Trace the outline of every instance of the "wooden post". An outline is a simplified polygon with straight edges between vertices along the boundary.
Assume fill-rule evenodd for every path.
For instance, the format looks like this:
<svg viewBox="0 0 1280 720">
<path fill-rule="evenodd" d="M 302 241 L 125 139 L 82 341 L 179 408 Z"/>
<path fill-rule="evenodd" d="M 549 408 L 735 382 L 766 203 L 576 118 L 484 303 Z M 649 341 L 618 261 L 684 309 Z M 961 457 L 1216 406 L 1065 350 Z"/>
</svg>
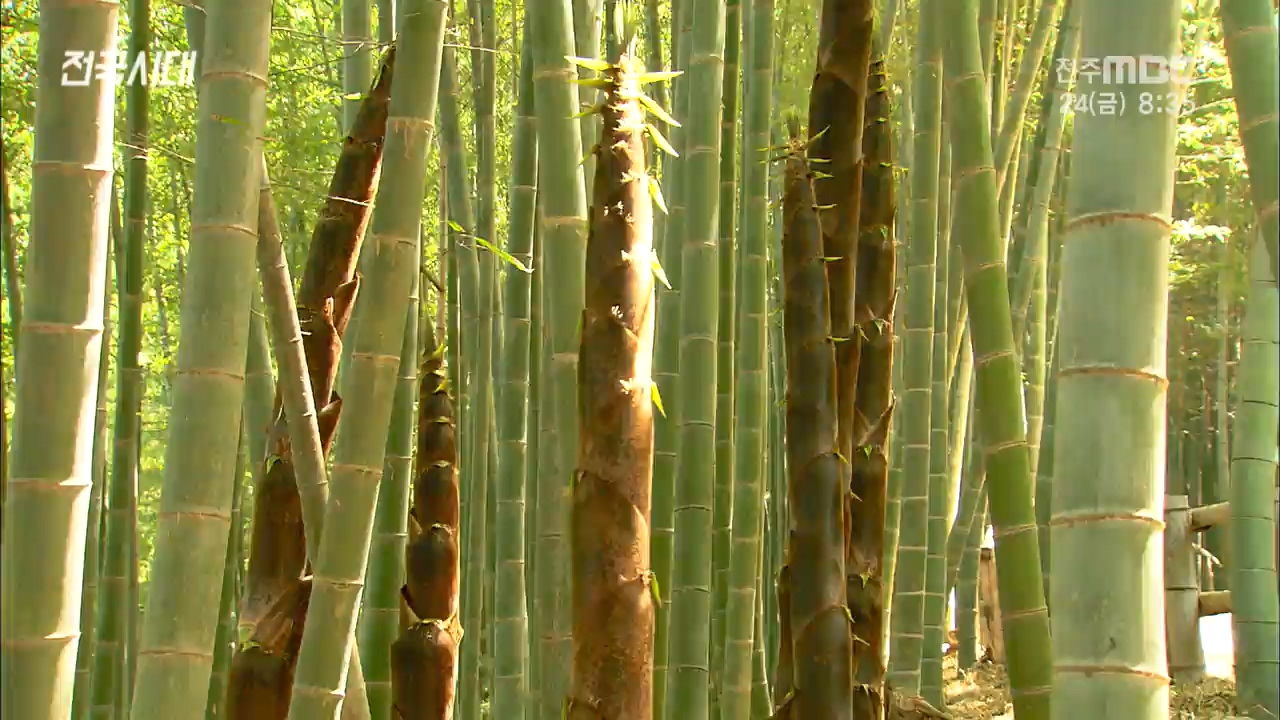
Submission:
<svg viewBox="0 0 1280 720">
<path fill-rule="evenodd" d="M 1002 625 L 999 608 L 999 602 L 995 560 L 993 548 L 983 547 L 980 551 L 979 584 L 980 631 L 979 635 L 982 646 L 987 649 L 991 660 L 996 663 L 1003 663 L 1005 659 Z"/>
<path fill-rule="evenodd" d="M 1199 634 L 1199 589 L 1197 573 L 1197 556 L 1192 547 L 1193 538 L 1189 502 L 1187 495 L 1167 495 L 1165 513 L 1164 562 L 1167 655 L 1170 675 L 1176 681 L 1196 681 L 1204 676 L 1205 660 Z"/>
</svg>

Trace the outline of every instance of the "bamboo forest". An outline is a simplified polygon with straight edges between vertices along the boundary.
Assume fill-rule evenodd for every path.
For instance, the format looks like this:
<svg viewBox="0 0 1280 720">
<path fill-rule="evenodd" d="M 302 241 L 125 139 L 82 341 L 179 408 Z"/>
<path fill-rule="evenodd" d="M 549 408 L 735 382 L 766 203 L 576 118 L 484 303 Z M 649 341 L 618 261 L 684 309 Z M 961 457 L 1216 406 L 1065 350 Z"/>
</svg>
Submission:
<svg viewBox="0 0 1280 720">
<path fill-rule="evenodd" d="M 0 0 L 2 145 L 0 421 L 0 717 L 15 720 L 1270 720 L 1280 718 L 1280 606 L 1277 576 L 1280 434 L 1280 57 L 1277 0 Z"/>
</svg>

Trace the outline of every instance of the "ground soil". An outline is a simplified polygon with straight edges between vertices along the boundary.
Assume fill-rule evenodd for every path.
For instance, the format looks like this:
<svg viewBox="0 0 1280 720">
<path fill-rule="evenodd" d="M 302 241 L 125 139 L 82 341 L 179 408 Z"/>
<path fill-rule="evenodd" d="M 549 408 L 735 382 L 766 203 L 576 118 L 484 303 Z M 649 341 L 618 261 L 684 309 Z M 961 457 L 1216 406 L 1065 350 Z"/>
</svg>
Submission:
<svg viewBox="0 0 1280 720">
<path fill-rule="evenodd" d="M 1013 720 L 1006 675 L 1002 666 L 988 662 L 981 663 L 968 671 L 958 671 L 953 655 L 945 660 L 944 671 L 946 683 L 947 711 L 954 720 Z M 1235 691 L 1233 681 L 1216 677 L 1208 677 L 1195 685 L 1174 685 L 1171 696 L 1170 720 L 1219 720 L 1235 717 Z"/>
</svg>

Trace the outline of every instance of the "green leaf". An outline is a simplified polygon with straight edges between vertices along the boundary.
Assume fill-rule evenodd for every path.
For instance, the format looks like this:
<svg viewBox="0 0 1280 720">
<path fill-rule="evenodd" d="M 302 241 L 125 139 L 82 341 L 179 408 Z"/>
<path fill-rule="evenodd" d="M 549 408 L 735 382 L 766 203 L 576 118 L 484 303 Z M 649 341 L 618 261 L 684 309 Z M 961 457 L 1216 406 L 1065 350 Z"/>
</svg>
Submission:
<svg viewBox="0 0 1280 720">
<path fill-rule="evenodd" d="M 573 115 L 572 118 L 577 119 L 587 117 L 601 112 L 604 108 L 604 103 L 597 103 L 597 104 L 587 107 L 580 112 Z"/>
<path fill-rule="evenodd" d="M 656 82 L 666 81 L 682 75 L 684 71 L 656 71 L 654 72 L 647 72 L 642 75 L 638 76 L 636 80 L 638 85 L 650 84 Z"/>
<path fill-rule="evenodd" d="M 612 64 L 602 59 L 571 56 L 565 56 L 566 60 L 579 67 L 600 72 L 605 72 L 612 68 Z"/>
<path fill-rule="evenodd" d="M 673 289 L 666 274 L 660 263 L 656 250 L 651 250 L 650 259 L 650 267 L 656 279 L 668 290 Z"/>
<path fill-rule="evenodd" d="M 668 210 L 658 180 L 652 176 L 648 176 L 649 182 L 649 195 L 655 204 L 663 214 L 668 214 Z"/>
<path fill-rule="evenodd" d="M 474 240 L 480 247 L 494 254 L 501 259 L 520 271 L 528 274 L 534 271 L 525 265 L 519 260 L 500 248 L 479 237 L 475 237 Z"/>
<path fill-rule="evenodd" d="M 573 84 L 585 87 L 600 89 L 606 89 L 612 86 L 613 82 L 608 78 L 577 78 L 570 81 Z"/>
<path fill-rule="evenodd" d="M 646 95 L 642 94 L 637 97 L 641 105 L 652 115 L 668 125 L 675 127 L 681 127 L 681 124 L 677 121 L 664 109 L 655 101 Z"/>
<path fill-rule="evenodd" d="M 657 128 L 651 124 L 646 124 L 645 129 L 656 145 L 664 152 L 674 157 L 679 157 L 679 154 Z"/>
<path fill-rule="evenodd" d="M 651 399 L 655 407 L 659 412 L 662 417 L 666 418 L 665 412 L 660 393 L 656 382 L 650 382 L 650 389 Z"/>
</svg>

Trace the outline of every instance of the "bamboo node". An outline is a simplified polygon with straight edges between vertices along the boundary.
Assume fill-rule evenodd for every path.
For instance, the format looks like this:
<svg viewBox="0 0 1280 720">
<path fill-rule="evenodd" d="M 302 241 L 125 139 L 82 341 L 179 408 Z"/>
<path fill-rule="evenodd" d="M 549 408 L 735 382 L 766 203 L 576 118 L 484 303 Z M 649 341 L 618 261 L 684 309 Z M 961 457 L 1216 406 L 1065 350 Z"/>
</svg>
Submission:
<svg viewBox="0 0 1280 720">
<path fill-rule="evenodd" d="M 1163 531 L 1165 527 L 1164 520 L 1142 512 L 1121 512 L 1117 513 L 1091 513 L 1053 514 L 1047 525 L 1051 527 L 1070 527 L 1078 525 L 1106 522 L 1126 521 L 1144 523 L 1152 526 L 1158 531 Z"/>
<path fill-rule="evenodd" d="M 1166 685 L 1170 684 L 1170 677 L 1165 674 L 1122 665 L 1109 664 L 1087 665 L 1063 665 L 1055 664 L 1053 668 L 1054 673 L 1073 673 L 1086 675 L 1101 674 L 1114 674 L 1135 676 L 1157 681 Z"/>
<path fill-rule="evenodd" d="M 1090 225 L 1103 225 L 1118 221 L 1146 221 L 1158 225 L 1166 233 L 1170 233 L 1172 229 L 1172 220 L 1163 214 L 1112 210 L 1082 214 L 1068 219 L 1064 227 L 1064 242 L 1073 230 Z"/>
<path fill-rule="evenodd" d="M 1038 526 L 1034 523 L 1028 523 L 1019 525 L 1007 526 L 997 526 L 993 528 L 993 539 L 1006 538 L 1025 533 L 1038 531 Z"/>
</svg>

